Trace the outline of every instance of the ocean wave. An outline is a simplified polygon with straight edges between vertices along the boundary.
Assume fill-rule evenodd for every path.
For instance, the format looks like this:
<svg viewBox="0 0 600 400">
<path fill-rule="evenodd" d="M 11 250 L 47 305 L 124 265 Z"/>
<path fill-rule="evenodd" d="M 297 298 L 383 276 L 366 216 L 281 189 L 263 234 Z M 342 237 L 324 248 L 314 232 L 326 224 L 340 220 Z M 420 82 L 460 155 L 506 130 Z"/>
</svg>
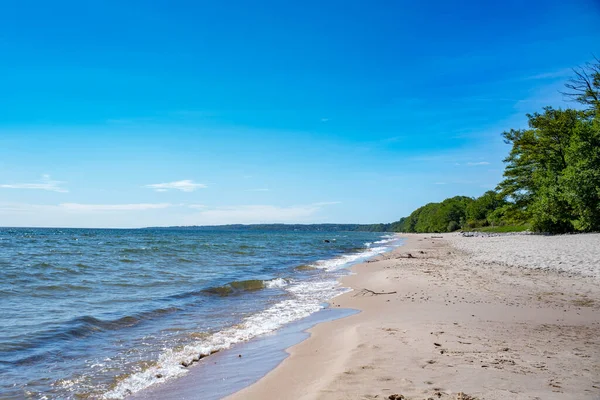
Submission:
<svg viewBox="0 0 600 400">
<path fill-rule="evenodd" d="M 34 335 L 28 339 L 3 346 L 2 352 L 7 353 L 46 347 L 50 344 L 65 341 L 87 337 L 97 332 L 117 330 L 134 326 L 145 320 L 151 319 L 180 310 L 174 307 L 169 307 L 138 313 L 134 315 L 126 316 L 111 320 L 105 320 L 87 315 L 75 318 L 65 323 L 58 327 Z M 26 365 L 36 361 L 42 357 L 44 357 L 44 353 L 28 356 L 17 359 L 10 362 L 16 365 Z"/>
<path fill-rule="evenodd" d="M 281 278 L 276 278 L 271 280 L 265 281 L 264 282 L 266 288 L 282 288 L 286 287 L 289 283 L 289 281 L 285 279 Z"/>
<path fill-rule="evenodd" d="M 194 342 L 179 349 L 169 349 L 162 353 L 155 364 L 142 371 L 136 372 L 115 383 L 113 388 L 103 395 L 103 399 L 120 399 L 161 382 L 182 376 L 188 372 L 187 367 L 216 352 L 229 348 L 237 343 L 247 341 L 257 336 L 272 332 L 289 323 L 306 317 L 324 308 L 324 302 L 351 289 L 340 287 L 336 271 L 386 251 L 397 239 L 395 234 L 376 242 L 382 246 L 364 249 L 359 253 L 347 254 L 328 260 L 322 260 L 308 266 L 301 266 L 295 268 L 318 268 L 335 273 L 326 275 L 330 278 L 317 277 L 321 280 L 293 281 L 284 279 L 235 281 L 223 286 L 208 289 L 214 294 L 227 296 L 244 292 L 269 288 L 284 288 L 292 297 L 279 302 L 262 311 L 247 317 L 239 324 L 224 329 Z"/>
<path fill-rule="evenodd" d="M 268 288 L 281 288 L 287 285 L 287 281 L 282 278 L 277 278 L 270 280 L 256 280 L 258 279 L 248 280 L 234 281 L 222 286 L 212 287 L 204 289 L 200 292 L 212 295 L 217 295 L 222 297 L 243 294 L 241 293 L 256 291 Z"/>
<path fill-rule="evenodd" d="M 320 260 L 309 266 L 330 271 L 335 271 L 344 268 L 382 253 L 388 250 L 393 243 L 397 239 L 395 235 L 388 236 L 384 236 L 384 239 L 372 243 L 370 242 L 365 243 L 366 248 L 359 252 L 350 254 L 345 254 L 332 259 Z M 371 247 L 374 244 L 379 244 L 379 246 Z"/>
<path fill-rule="evenodd" d="M 291 294 L 293 298 L 281 301 L 260 312 L 245 318 L 241 323 L 218 332 L 179 349 L 169 349 L 160 355 L 156 364 L 142 371 L 134 373 L 116 383 L 114 387 L 103 395 L 103 399 L 120 399 L 160 382 L 178 377 L 187 373 L 187 367 L 216 352 L 229 348 L 234 344 L 246 341 L 260 335 L 272 332 L 286 324 L 306 317 L 324 307 L 323 302 L 349 290 L 340 286 L 335 278 L 321 281 L 301 282 L 286 285 L 286 290 Z M 272 285 L 283 283 L 277 279 L 269 281 Z"/>
</svg>

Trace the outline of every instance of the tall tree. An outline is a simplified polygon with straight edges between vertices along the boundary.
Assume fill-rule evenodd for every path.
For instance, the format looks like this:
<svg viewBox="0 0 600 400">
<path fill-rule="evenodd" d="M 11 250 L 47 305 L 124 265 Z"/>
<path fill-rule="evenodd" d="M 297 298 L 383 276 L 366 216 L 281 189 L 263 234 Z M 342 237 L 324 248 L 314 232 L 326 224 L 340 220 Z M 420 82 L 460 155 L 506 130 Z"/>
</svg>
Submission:
<svg viewBox="0 0 600 400">
<path fill-rule="evenodd" d="M 573 194 L 567 192 L 563 181 L 563 175 L 568 166 L 570 150 L 576 137 L 575 131 L 584 117 L 584 112 L 570 109 L 560 111 L 547 106 L 542 113 L 528 114 L 529 130 L 512 130 L 503 134 L 505 141 L 513 146 L 508 157 L 504 160 L 507 164 L 504 175 L 506 179 L 498 185 L 501 195 L 511 198 L 515 207 L 531 218 L 535 229 L 552 232 L 565 232 L 575 229 L 572 222 L 575 218 L 573 208 L 568 198 Z"/>
<path fill-rule="evenodd" d="M 568 89 L 563 94 L 580 103 L 585 105 L 587 109 L 597 115 L 600 111 L 600 60 L 596 56 L 594 62 L 589 62 L 582 66 L 573 69 L 574 77 L 568 81 L 564 86 Z"/>
</svg>

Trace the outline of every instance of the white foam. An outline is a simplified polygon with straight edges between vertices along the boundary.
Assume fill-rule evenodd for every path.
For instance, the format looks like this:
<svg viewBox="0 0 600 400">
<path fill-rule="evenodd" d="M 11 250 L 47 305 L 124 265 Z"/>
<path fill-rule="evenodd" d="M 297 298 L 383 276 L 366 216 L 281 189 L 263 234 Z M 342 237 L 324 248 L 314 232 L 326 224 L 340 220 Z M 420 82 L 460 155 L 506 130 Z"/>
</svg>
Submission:
<svg viewBox="0 0 600 400">
<path fill-rule="evenodd" d="M 341 287 L 336 279 L 330 279 L 322 281 L 311 281 L 289 284 L 283 279 L 279 278 L 269 282 L 280 284 L 284 281 L 292 298 L 277 303 L 263 311 L 245 318 L 240 324 L 218 332 L 205 339 L 186 346 L 179 350 L 168 349 L 159 357 L 157 365 L 140 372 L 134 373 L 117 384 L 115 388 L 103 395 L 104 399 L 121 399 L 128 395 L 139 391 L 159 382 L 186 374 L 188 370 L 181 365 L 197 360 L 200 354 L 207 355 L 215 351 L 226 349 L 237 343 L 246 341 L 260 335 L 272 332 L 286 324 L 306 317 L 323 308 L 323 302 L 348 290 Z"/>
<path fill-rule="evenodd" d="M 278 278 L 265 282 L 265 286 L 269 288 L 284 288 L 292 297 L 274 304 L 265 310 L 244 319 L 240 324 L 227 328 L 212 335 L 207 338 L 201 339 L 178 350 L 167 349 L 160 355 L 156 365 L 145 370 L 133 374 L 121 381 L 111 390 L 103 395 L 103 399 L 120 399 L 160 382 L 187 374 L 188 370 L 182 364 L 188 364 L 198 360 L 200 355 L 208 355 L 215 351 L 226 349 L 237 343 L 246 341 L 260 335 L 272 332 L 289 323 L 306 317 L 322 309 L 326 301 L 350 290 L 341 286 L 334 275 L 324 279 L 318 276 L 319 280 L 301 281 L 295 281 Z M 389 246 L 379 246 L 360 253 L 344 255 L 330 260 L 322 260 L 317 262 L 313 266 L 329 271 L 336 271 L 357 262 L 381 253 L 387 250 Z M 396 239 L 393 234 L 387 240 L 378 241 L 388 244 Z"/>
<path fill-rule="evenodd" d="M 274 278 L 276 279 L 269 280 L 264 282 L 266 288 L 283 288 L 287 286 L 288 285 L 288 281 L 282 278 Z"/>
<path fill-rule="evenodd" d="M 388 251 L 392 242 L 396 241 L 397 237 L 394 235 L 387 235 L 381 240 L 371 243 L 369 242 L 365 243 L 367 249 L 363 252 L 352 254 L 346 254 L 332 259 L 320 260 L 309 266 L 317 268 L 324 269 L 328 271 L 335 271 L 344 268 L 382 253 Z M 378 244 L 381 246 L 373 247 L 370 246 L 374 244 Z"/>
</svg>

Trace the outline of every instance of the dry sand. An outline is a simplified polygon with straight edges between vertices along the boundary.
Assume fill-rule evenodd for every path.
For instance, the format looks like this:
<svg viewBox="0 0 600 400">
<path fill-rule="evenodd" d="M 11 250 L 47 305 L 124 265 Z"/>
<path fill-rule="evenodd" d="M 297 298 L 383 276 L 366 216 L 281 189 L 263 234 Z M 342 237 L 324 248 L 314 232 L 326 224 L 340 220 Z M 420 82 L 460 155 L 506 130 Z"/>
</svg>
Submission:
<svg viewBox="0 0 600 400">
<path fill-rule="evenodd" d="M 318 325 L 310 330 L 311 338 L 289 349 L 290 356 L 257 383 L 233 395 L 229 399 L 392 399 L 396 396 L 409 399 L 600 399 L 600 290 L 597 277 L 600 266 L 600 234 L 559 237 L 513 236 L 465 238 L 455 234 L 447 235 L 408 235 L 405 245 L 372 261 L 353 267 L 354 274 L 343 279 L 343 284 L 355 290 L 332 300 L 332 306 L 355 308 L 363 312 L 350 317 Z M 592 271 L 584 278 L 578 273 Z"/>
</svg>

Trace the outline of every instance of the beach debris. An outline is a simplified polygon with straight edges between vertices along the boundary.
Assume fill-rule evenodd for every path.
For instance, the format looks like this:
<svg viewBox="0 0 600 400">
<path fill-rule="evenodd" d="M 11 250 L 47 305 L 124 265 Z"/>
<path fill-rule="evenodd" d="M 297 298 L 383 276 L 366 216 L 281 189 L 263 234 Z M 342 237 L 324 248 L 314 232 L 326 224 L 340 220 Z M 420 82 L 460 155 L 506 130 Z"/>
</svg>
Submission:
<svg viewBox="0 0 600 400">
<path fill-rule="evenodd" d="M 394 294 L 398 293 L 396 291 L 386 292 L 376 292 L 372 290 L 364 288 L 360 291 L 356 293 L 353 297 L 359 296 L 374 295 L 387 295 Z"/>
<path fill-rule="evenodd" d="M 389 400 L 403 400 L 406 398 L 401 394 L 393 394 L 388 397 Z"/>
<path fill-rule="evenodd" d="M 237 356 L 240 358 L 242 358 L 242 355 L 240 354 Z"/>
<path fill-rule="evenodd" d="M 457 395 L 456 400 L 477 400 L 477 398 L 469 395 L 462 392 L 459 392 Z"/>
<path fill-rule="evenodd" d="M 441 347 L 441 344 L 437 343 L 434 342 L 433 344 L 438 347 Z"/>
<path fill-rule="evenodd" d="M 404 258 L 413 259 L 417 257 L 415 257 L 410 253 L 405 254 L 407 255 L 400 255 L 398 258 L 397 256 L 398 260 L 400 258 Z"/>
</svg>

